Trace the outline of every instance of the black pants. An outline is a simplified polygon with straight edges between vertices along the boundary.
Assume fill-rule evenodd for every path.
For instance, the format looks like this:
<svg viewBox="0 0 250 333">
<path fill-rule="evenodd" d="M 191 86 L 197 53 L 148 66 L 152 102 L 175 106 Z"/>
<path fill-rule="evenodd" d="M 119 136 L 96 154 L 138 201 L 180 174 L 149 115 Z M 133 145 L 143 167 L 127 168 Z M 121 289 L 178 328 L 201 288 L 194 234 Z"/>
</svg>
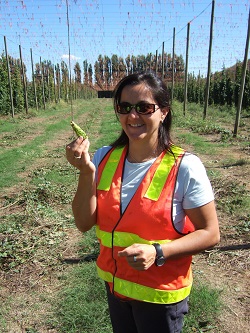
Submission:
<svg viewBox="0 0 250 333">
<path fill-rule="evenodd" d="M 106 285 L 111 320 L 113 328 L 113 333 L 150 333 L 154 332 L 161 333 L 180 333 L 182 328 L 184 316 L 188 311 L 188 298 L 187 298 L 180 302 L 168 305 L 151 303 L 138 301 L 123 301 L 111 294 L 108 286 Z"/>
</svg>

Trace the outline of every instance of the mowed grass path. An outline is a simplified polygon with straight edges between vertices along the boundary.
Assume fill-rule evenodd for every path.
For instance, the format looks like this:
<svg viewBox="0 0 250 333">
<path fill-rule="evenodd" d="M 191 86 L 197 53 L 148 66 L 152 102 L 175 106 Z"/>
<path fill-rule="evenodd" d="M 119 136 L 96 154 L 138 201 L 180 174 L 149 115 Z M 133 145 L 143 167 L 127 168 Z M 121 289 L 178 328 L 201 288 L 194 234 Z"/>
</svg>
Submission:
<svg viewBox="0 0 250 333">
<path fill-rule="evenodd" d="M 72 140 L 74 137 L 70 124 L 72 118 L 82 126 L 88 133 L 89 137 L 93 143 L 92 148 L 100 135 L 100 123 L 102 115 L 111 104 L 109 100 L 101 100 L 95 99 L 87 101 L 77 101 L 71 111 L 71 106 L 63 104 L 62 106 L 58 105 L 52 108 L 45 110 L 40 110 L 38 116 L 27 115 L 24 119 L 19 116 L 13 119 L 0 120 L 0 127 L 1 131 L 0 140 L 0 173 L 1 175 L 0 188 L 15 186 L 17 183 L 27 181 L 20 175 L 32 168 L 32 164 L 43 163 L 43 159 L 50 157 L 58 157 L 58 154 L 64 156 L 65 145 Z M 58 142 L 53 145 L 53 141 Z"/>
</svg>

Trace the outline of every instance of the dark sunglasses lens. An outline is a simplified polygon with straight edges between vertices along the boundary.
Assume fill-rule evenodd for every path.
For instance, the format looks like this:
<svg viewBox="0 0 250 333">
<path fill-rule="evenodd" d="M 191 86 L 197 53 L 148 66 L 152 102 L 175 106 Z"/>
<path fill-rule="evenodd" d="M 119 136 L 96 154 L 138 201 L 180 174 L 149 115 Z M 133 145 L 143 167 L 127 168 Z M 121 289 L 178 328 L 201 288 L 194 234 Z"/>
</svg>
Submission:
<svg viewBox="0 0 250 333">
<path fill-rule="evenodd" d="M 129 113 L 131 110 L 131 109 L 130 105 L 126 104 L 119 104 L 117 110 L 118 113 L 125 114 Z"/>
<path fill-rule="evenodd" d="M 143 104 L 133 105 L 135 106 L 128 104 L 124 103 L 120 103 L 117 108 L 117 112 L 121 114 L 126 114 L 130 113 L 130 112 L 134 106 L 135 108 L 137 113 L 144 114 L 150 114 L 155 112 L 155 105 L 153 104 Z"/>
<path fill-rule="evenodd" d="M 149 114 L 154 112 L 155 110 L 155 105 L 153 104 L 140 104 L 142 105 L 138 105 L 137 108 L 137 112 L 143 114 Z"/>
</svg>

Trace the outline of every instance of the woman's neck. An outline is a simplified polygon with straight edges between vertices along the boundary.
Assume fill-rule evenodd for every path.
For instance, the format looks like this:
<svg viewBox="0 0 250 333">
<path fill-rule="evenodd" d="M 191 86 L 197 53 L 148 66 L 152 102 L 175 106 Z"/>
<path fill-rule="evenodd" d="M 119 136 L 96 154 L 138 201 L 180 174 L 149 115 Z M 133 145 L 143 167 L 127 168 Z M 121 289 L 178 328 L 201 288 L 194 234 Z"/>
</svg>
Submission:
<svg viewBox="0 0 250 333">
<path fill-rule="evenodd" d="M 157 157 L 158 157 L 161 152 L 157 148 L 148 148 L 148 149 L 145 147 L 137 147 L 129 146 L 127 157 L 128 161 L 132 163 L 140 163 L 148 161 Z"/>
</svg>

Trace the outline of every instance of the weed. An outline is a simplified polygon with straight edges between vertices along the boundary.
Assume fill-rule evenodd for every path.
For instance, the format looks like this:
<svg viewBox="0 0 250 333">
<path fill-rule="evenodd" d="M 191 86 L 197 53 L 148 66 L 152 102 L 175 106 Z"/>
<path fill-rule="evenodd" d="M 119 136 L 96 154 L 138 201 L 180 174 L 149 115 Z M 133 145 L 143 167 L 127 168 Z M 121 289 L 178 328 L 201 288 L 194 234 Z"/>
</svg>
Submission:
<svg viewBox="0 0 250 333">
<path fill-rule="evenodd" d="M 248 192 L 245 184 L 240 184 L 236 181 L 229 178 L 223 179 L 225 178 L 215 178 L 210 180 L 212 184 L 215 189 L 215 193 L 217 205 L 218 209 L 220 209 L 229 214 L 232 215 L 240 209 L 247 208 L 248 206 L 248 195 L 247 197 Z"/>
<path fill-rule="evenodd" d="M 190 306 L 188 315 L 185 317 L 184 322 L 183 333 L 204 332 L 210 332 L 212 333 L 216 331 L 216 321 L 215 319 L 218 315 L 222 307 L 222 304 L 220 298 L 220 293 L 217 289 L 213 289 L 208 286 L 200 284 L 196 284 L 193 288 L 190 295 Z"/>
</svg>

